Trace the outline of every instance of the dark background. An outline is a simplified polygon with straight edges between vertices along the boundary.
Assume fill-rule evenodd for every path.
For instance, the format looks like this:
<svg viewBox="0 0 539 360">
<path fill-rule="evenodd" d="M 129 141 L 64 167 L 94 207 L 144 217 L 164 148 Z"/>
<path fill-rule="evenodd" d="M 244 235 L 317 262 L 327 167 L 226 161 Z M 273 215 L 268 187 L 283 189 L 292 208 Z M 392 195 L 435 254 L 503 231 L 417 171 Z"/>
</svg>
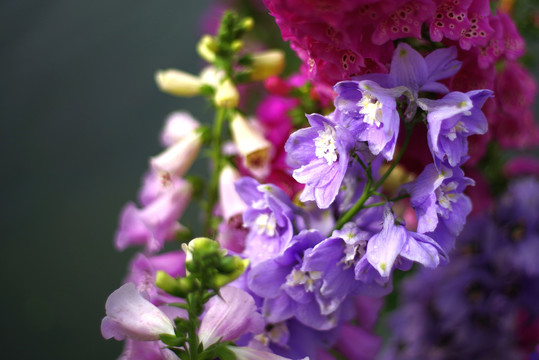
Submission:
<svg viewBox="0 0 539 360">
<path fill-rule="evenodd" d="M 174 67 L 197 73 L 203 66 L 195 51 L 203 11 L 209 7 L 210 0 L 0 0 L 0 131 L 2 210 L 0 221 L 2 234 L 0 258 L 1 269 L 0 318 L 2 332 L 0 349 L 3 359 L 114 359 L 121 353 L 121 342 L 102 340 L 100 327 L 106 297 L 120 285 L 134 250 L 118 253 L 112 244 L 119 212 L 124 203 L 134 199 L 149 156 L 159 152 L 158 135 L 166 114 L 177 109 L 187 109 L 204 122 L 211 114 L 201 100 L 174 98 L 158 92 L 152 77 L 156 69 Z M 537 40 L 529 51 L 537 54 Z M 192 212 L 183 222 L 195 220 Z"/>
<path fill-rule="evenodd" d="M 210 114 L 202 101 L 172 97 L 157 91 L 152 77 L 157 69 L 174 67 L 197 73 L 203 66 L 195 51 L 203 11 L 209 7 L 210 0 L 0 0 L 0 129 L 2 214 L 0 218 L 1 240 L 1 290 L 0 324 L 2 331 L 0 351 L 2 359 L 116 359 L 121 351 L 121 343 L 101 338 L 100 325 L 107 296 L 120 286 L 133 250 L 120 253 L 113 248 L 113 237 L 121 208 L 128 200 L 134 200 L 149 157 L 159 152 L 158 135 L 166 115 L 175 109 L 189 109 L 199 118 Z"/>
</svg>

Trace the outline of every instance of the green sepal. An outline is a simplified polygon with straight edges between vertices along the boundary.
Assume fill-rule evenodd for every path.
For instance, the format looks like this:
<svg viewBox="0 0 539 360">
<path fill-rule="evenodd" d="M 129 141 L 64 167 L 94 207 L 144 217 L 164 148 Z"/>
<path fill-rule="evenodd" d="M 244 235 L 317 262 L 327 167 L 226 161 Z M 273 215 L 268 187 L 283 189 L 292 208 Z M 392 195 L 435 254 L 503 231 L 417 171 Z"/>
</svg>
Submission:
<svg viewBox="0 0 539 360">
<path fill-rule="evenodd" d="M 187 339 L 184 337 L 177 337 L 173 335 L 167 334 L 160 334 L 159 336 L 161 341 L 165 344 L 172 347 L 176 347 L 183 346 L 185 343 Z"/>
<path fill-rule="evenodd" d="M 182 350 L 174 348 L 170 348 L 170 350 L 174 352 L 181 360 L 190 360 L 189 354 L 184 350 Z"/>
<path fill-rule="evenodd" d="M 245 83 L 250 81 L 251 79 L 251 71 L 249 70 L 245 71 L 238 71 L 235 75 L 234 79 L 236 83 Z"/>
<path fill-rule="evenodd" d="M 210 85 L 206 84 L 203 84 L 200 88 L 200 94 L 204 96 L 211 97 L 213 97 L 215 93 L 216 90 Z"/>
<path fill-rule="evenodd" d="M 249 66 L 253 63 L 252 56 L 251 54 L 247 54 L 242 56 L 237 60 L 238 65 L 245 66 Z"/>
</svg>

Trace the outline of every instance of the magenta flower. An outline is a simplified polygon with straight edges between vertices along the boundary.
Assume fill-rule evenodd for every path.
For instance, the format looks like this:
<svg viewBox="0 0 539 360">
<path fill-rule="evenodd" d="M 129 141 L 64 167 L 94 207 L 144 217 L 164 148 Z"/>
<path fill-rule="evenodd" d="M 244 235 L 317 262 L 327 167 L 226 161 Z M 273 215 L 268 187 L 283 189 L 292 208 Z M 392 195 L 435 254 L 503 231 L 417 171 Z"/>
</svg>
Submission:
<svg viewBox="0 0 539 360">
<path fill-rule="evenodd" d="M 105 339 L 115 338 L 117 340 L 122 340 L 127 337 L 139 341 L 147 341 L 158 340 L 160 334 L 166 334 L 175 335 L 173 323 L 165 314 L 154 305 L 147 300 L 137 291 L 136 286 L 132 283 L 127 283 L 112 293 L 108 298 L 105 306 L 107 315 L 102 319 L 101 330 L 102 334 Z"/>
<path fill-rule="evenodd" d="M 226 286 L 220 289 L 220 296 L 215 296 L 209 300 L 206 306 L 207 310 L 200 325 L 199 336 L 201 342 L 205 348 L 219 341 L 228 341 L 236 339 L 245 334 L 250 333 L 258 334 L 262 332 L 265 324 L 263 316 L 258 312 L 253 298 L 246 292 L 238 288 L 231 286 Z"/>
</svg>

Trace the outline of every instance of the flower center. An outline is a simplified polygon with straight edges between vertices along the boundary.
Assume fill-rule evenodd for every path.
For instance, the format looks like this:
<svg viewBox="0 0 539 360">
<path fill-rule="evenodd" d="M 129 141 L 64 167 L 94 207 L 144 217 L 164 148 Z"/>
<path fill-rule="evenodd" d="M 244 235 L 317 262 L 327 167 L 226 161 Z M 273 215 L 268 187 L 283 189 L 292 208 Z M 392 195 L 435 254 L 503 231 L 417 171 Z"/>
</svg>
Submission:
<svg viewBox="0 0 539 360">
<path fill-rule="evenodd" d="M 456 182 L 451 182 L 437 189 L 437 198 L 438 202 L 442 208 L 452 211 L 452 203 L 456 202 L 459 196 L 455 191 L 458 185 Z"/>
<path fill-rule="evenodd" d="M 370 125 L 374 125 L 379 128 L 381 125 L 383 117 L 382 110 L 382 104 L 376 98 L 365 92 L 364 91 L 362 98 L 358 103 L 361 108 L 359 113 L 364 115 L 364 119 L 363 121 Z"/>
<path fill-rule="evenodd" d="M 306 292 L 314 292 L 314 285 L 315 281 L 322 278 L 322 272 L 316 271 L 307 271 L 305 272 L 297 269 L 293 269 L 291 273 L 287 276 L 286 280 L 286 286 L 291 286 L 304 285 Z"/>
<path fill-rule="evenodd" d="M 459 121 L 453 128 L 451 128 L 449 132 L 446 136 L 452 141 L 457 137 L 457 134 L 466 133 L 468 133 L 469 132 L 463 123 Z"/>
<path fill-rule="evenodd" d="M 264 213 L 259 215 L 256 219 L 254 223 L 255 227 L 255 231 L 260 235 L 266 235 L 270 237 L 275 236 L 276 232 L 276 220 L 273 214 Z"/>
<path fill-rule="evenodd" d="M 335 130 L 330 126 L 324 123 L 324 130 L 318 131 L 318 137 L 314 139 L 316 149 L 314 154 L 319 158 L 323 158 L 327 160 L 328 165 L 332 165 L 338 158 L 338 154 L 336 150 L 335 141 Z"/>
</svg>

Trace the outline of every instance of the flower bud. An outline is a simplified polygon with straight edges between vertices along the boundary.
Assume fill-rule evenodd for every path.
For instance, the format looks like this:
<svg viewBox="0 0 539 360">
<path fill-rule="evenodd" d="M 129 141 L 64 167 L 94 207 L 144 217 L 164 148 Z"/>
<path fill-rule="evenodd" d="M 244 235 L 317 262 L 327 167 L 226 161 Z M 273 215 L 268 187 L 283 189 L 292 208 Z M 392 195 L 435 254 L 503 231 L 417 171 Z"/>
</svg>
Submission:
<svg viewBox="0 0 539 360">
<path fill-rule="evenodd" d="M 249 265 L 250 262 L 249 259 L 243 259 L 237 256 L 233 256 L 233 266 L 234 270 L 225 274 L 226 273 L 219 273 L 214 275 L 213 280 L 213 284 L 214 288 L 219 288 L 237 279 L 245 270 Z"/>
<path fill-rule="evenodd" d="M 155 75 L 155 80 L 159 89 L 164 92 L 172 95 L 186 97 L 192 97 L 200 94 L 200 89 L 203 84 L 199 78 L 191 74 L 174 69 L 157 71 Z"/>
<path fill-rule="evenodd" d="M 256 81 L 264 80 L 271 76 L 279 75 L 284 68 L 285 62 L 284 53 L 279 50 L 269 50 L 264 52 L 259 53 L 252 56 L 252 65 L 251 80 Z"/>
<path fill-rule="evenodd" d="M 245 31 L 249 31 L 253 29 L 254 25 L 254 21 L 251 17 L 247 17 L 242 19 L 240 25 Z"/>
<path fill-rule="evenodd" d="M 204 85 L 208 85 L 214 88 L 218 88 L 219 86 L 222 82 L 225 77 L 225 72 L 221 70 L 219 70 L 213 66 L 206 66 L 201 72 L 199 76 Z"/>
<path fill-rule="evenodd" d="M 229 79 L 226 79 L 223 83 L 218 86 L 214 97 L 215 105 L 221 108 L 234 108 L 238 106 L 240 97 L 237 89 L 233 82 Z"/>
<path fill-rule="evenodd" d="M 230 123 L 233 139 L 239 153 L 243 157 L 245 166 L 257 176 L 263 176 L 262 172 L 266 169 L 270 159 L 271 144 L 264 137 L 260 131 L 251 124 L 240 114 L 236 114 Z"/>
<path fill-rule="evenodd" d="M 211 63 L 215 61 L 216 56 L 214 51 L 218 48 L 215 40 L 212 36 L 208 35 L 204 35 L 200 40 L 197 45 L 197 51 L 200 56 L 205 60 Z"/>
<path fill-rule="evenodd" d="M 185 174 L 195 160 L 202 145 L 202 137 L 200 132 L 195 130 L 185 136 L 173 145 L 169 147 L 163 152 L 155 157 L 151 158 L 150 162 L 153 169 L 159 173 L 167 176 L 179 178 Z"/>
<path fill-rule="evenodd" d="M 242 50 L 244 45 L 242 41 L 238 39 L 236 40 L 234 40 L 231 44 L 231 48 L 234 52 L 238 52 Z"/>
</svg>

